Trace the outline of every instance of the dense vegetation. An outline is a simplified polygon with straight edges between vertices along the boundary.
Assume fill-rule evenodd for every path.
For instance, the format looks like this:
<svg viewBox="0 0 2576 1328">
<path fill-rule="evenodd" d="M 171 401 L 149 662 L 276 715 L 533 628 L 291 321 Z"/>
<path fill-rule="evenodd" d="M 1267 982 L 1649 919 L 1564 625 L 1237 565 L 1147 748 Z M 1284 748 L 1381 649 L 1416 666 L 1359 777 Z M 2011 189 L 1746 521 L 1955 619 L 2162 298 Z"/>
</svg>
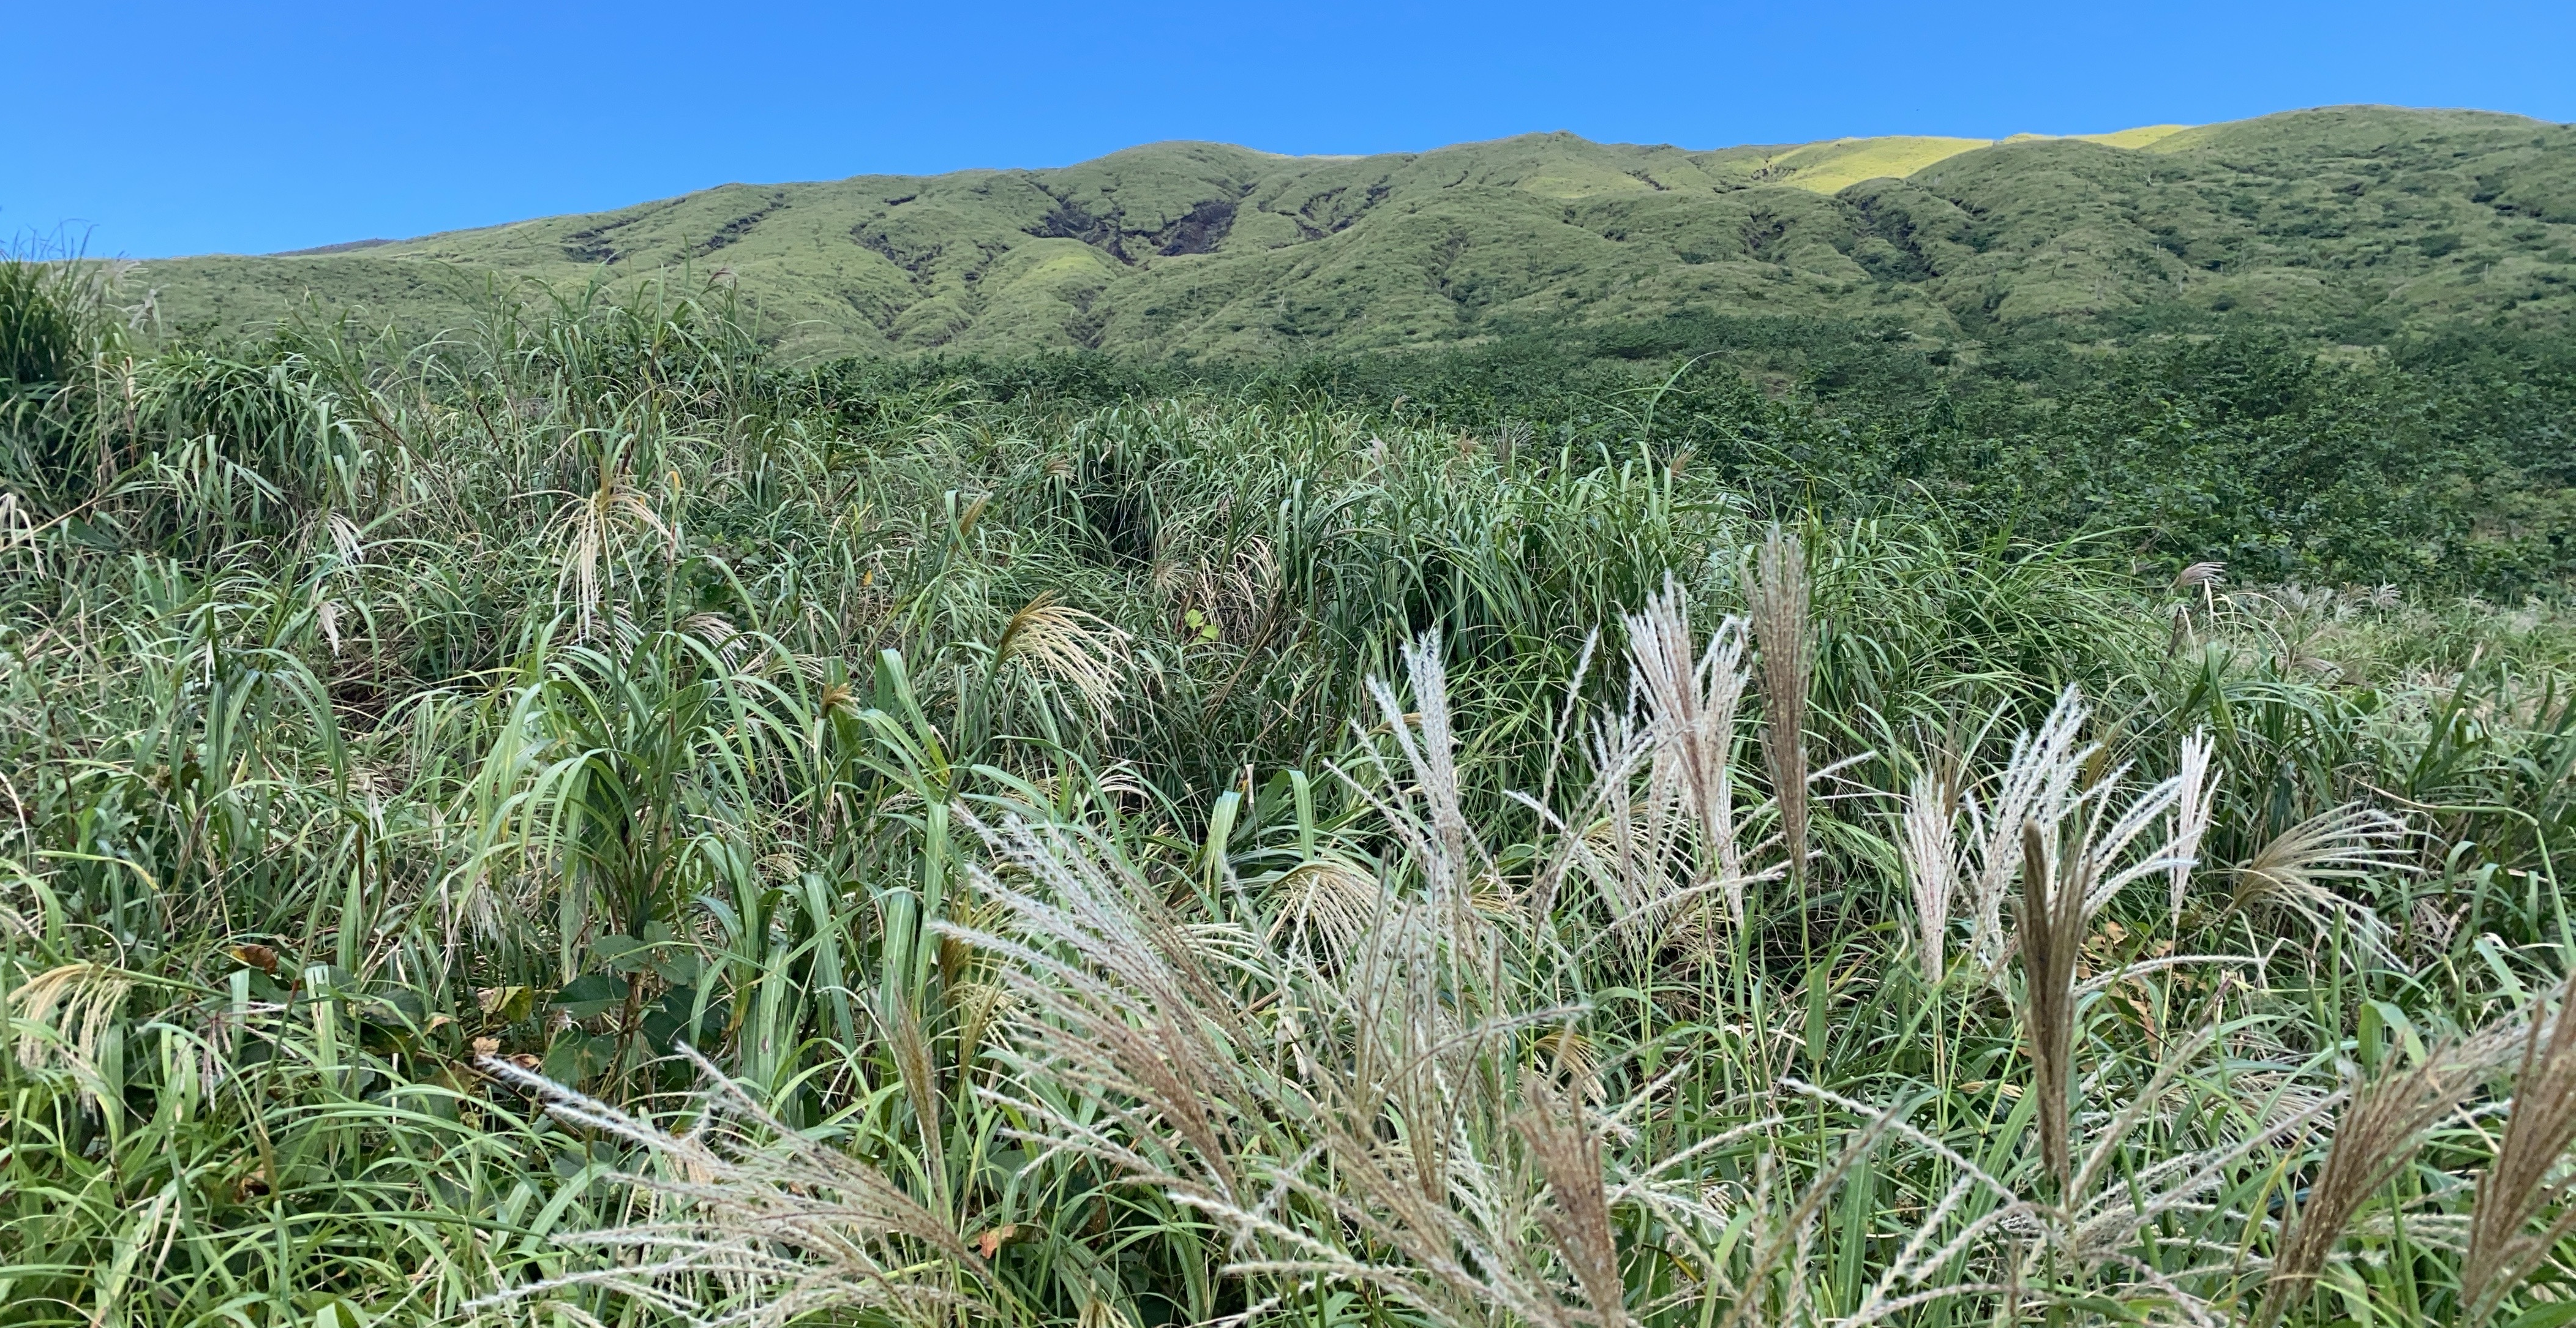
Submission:
<svg viewBox="0 0 2576 1328">
<path fill-rule="evenodd" d="M 2555 1016 L 2571 937 L 2553 854 L 2576 829 L 2576 637 L 2559 611 L 2570 372 L 2546 342 L 2421 339 L 2346 363 L 2269 333 L 2145 341 L 2121 353 L 2002 342 L 1967 360 L 1847 324 L 1674 322 L 1450 355 L 1197 372 L 1082 356 L 788 368 L 714 303 L 649 288 L 499 304 L 465 331 L 420 343 L 327 325 L 141 347 L 103 268 L 0 264 L 0 991 L 0 1277 L 13 1323 L 834 1322 L 1517 1324 L 2566 1321 L 2570 1214 L 2555 1169 L 2576 1131 L 2576 1022 Z"/>
<path fill-rule="evenodd" d="M 1152 144 L 1065 168 L 723 187 L 619 210 L 290 256 L 186 258 L 149 265 L 170 327 L 234 333 L 316 302 L 427 333 L 471 319 L 493 278 L 575 282 L 602 271 L 623 278 L 682 268 L 730 273 L 768 336 L 802 361 L 843 354 L 1100 349 L 1131 357 L 1261 361 L 1653 322 L 1667 316 L 1880 319 L 1942 348 L 1968 348 L 2033 328 L 2080 337 L 2265 322 L 2352 344 L 2468 324 L 2565 331 L 2576 293 L 2576 128 L 2480 112 L 2344 106 L 2217 125 L 2072 139 L 1875 139 L 1706 151 L 1593 143 L 1560 133 L 1363 158 L 1291 158 L 1218 144 Z"/>
<path fill-rule="evenodd" d="M 2083 533 L 2163 574 L 2212 560 L 2258 582 L 2435 585 L 2513 599 L 2565 579 L 2576 500 L 2576 359 L 2568 341 L 2471 330 L 2413 339 L 2343 360 L 2266 327 L 2207 337 L 2147 337 L 2116 347 L 2075 347 L 2042 335 L 2004 340 L 1973 361 L 1933 350 L 1884 325 L 1781 319 L 1670 319 L 1587 334 L 1522 336 L 1451 353 L 1314 358 L 1275 366 L 1141 366 L 1100 355 L 840 361 L 814 374 L 826 404 L 942 388 L 1058 418 L 1139 398 L 1208 395 L 1291 412 L 1313 403 L 1362 408 L 1374 417 L 1466 434 L 1493 448 L 1601 454 L 1641 449 L 1658 464 L 1698 474 L 1767 515 L 1806 513 L 1836 520 L 1931 512 L 1975 528 L 2053 540 Z"/>
</svg>

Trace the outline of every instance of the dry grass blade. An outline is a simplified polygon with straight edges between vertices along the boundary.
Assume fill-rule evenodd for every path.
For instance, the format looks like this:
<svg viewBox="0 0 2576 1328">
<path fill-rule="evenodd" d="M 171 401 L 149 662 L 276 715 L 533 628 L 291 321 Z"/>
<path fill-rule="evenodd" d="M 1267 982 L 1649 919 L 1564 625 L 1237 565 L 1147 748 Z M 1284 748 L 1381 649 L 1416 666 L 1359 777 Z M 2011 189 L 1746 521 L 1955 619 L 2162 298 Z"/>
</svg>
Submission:
<svg viewBox="0 0 2576 1328">
<path fill-rule="evenodd" d="M 1337 857 L 1323 856 L 1306 861 L 1282 874 L 1267 892 L 1272 916 L 1267 938 L 1329 969 L 1338 969 L 1356 950 L 1382 911 L 1384 892 L 1374 873 Z"/>
<path fill-rule="evenodd" d="M 2323 933 L 2339 919 L 2350 923 L 2366 945 L 2387 959 L 2386 925 L 2370 908 L 2337 895 L 2329 886 L 2334 881 L 2359 879 L 2404 865 L 2405 821 L 2388 813 L 2353 802 L 2314 816 L 2279 833 L 2238 868 L 2231 907 L 2241 910 L 2275 906 L 2297 914 Z"/>
<path fill-rule="evenodd" d="M 678 535 L 654 510 L 643 492 L 635 486 L 622 463 L 602 463 L 598 487 L 567 502 L 556 518 L 555 528 L 562 545 L 558 558 L 558 596 L 569 590 L 573 598 L 578 632 L 586 640 L 594 631 L 599 608 L 618 562 L 617 533 L 622 526 L 649 530 L 663 537 L 676 554 Z"/>
<path fill-rule="evenodd" d="M 2562 983 L 2559 1009 L 2543 1039 L 2541 1021 L 2535 1018 L 2525 1042 L 2508 1123 L 2495 1158 L 2479 1182 L 2462 1275 L 2462 1299 L 2472 1323 L 2490 1316 L 2506 1293 L 2533 1270 L 2576 1225 L 2576 1208 L 2567 1209 L 2537 1234 L 2530 1229 L 2546 1210 L 2566 1199 L 2576 1178 L 2556 1177 L 2560 1163 L 2576 1139 L 2576 1019 L 2569 1018 L 2565 1003 L 2573 987 Z"/>
<path fill-rule="evenodd" d="M 2507 1060 L 2519 1039 L 2516 1028 L 2500 1025 L 2436 1045 L 2420 1061 L 2400 1067 L 2393 1058 L 2348 1087 L 2348 1104 L 2339 1115 L 2327 1157 L 2276 1249 L 2256 1323 L 2268 1328 L 2310 1290 L 2337 1242 L 2363 1204 L 2412 1158 L 2425 1132 L 2450 1113 Z"/>
<path fill-rule="evenodd" d="M 1753 635 L 1759 647 L 1765 721 L 1763 750 L 1782 820 L 1781 831 L 1792 875 L 1803 883 L 1808 844 L 1807 756 L 1804 731 L 1812 669 L 1809 593 L 1804 547 L 1799 535 L 1774 525 L 1758 551 L 1748 591 L 1748 607 Z"/>
<path fill-rule="evenodd" d="M 1068 685 L 1103 724 L 1107 723 L 1124 689 L 1130 666 L 1128 634 L 1096 615 L 1061 604 L 1054 593 L 1048 591 L 1015 613 L 1006 625 L 996 649 L 997 661 L 1018 660 L 1035 674 Z"/>
<path fill-rule="evenodd" d="M 545 1102 L 549 1113 L 577 1128 L 600 1132 L 653 1160 L 654 1170 L 615 1177 L 652 1197 L 652 1215 L 639 1223 L 556 1238 L 618 1253 L 614 1265 L 517 1287 L 466 1306 L 469 1311 L 583 1286 L 604 1289 L 701 1328 L 771 1328 L 811 1314 L 831 1311 L 880 1313 L 897 1322 L 938 1323 L 975 1307 L 957 1283 L 959 1272 L 982 1266 L 961 1236 L 879 1172 L 802 1136 L 765 1113 L 709 1063 L 683 1047 L 709 1084 L 704 1113 L 691 1131 L 680 1135 L 489 1055 L 476 1063 L 483 1072 Z"/>
<path fill-rule="evenodd" d="M 31 1069 L 68 1068 L 79 1082 L 85 1100 L 96 1103 L 104 1091 L 99 1062 L 101 1050 L 122 1013 L 134 983 L 129 975 L 109 965 L 75 962 L 39 973 L 6 995 L 7 1018 L 20 1029 L 15 1051 L 21 1063 Z"/>
</svg>

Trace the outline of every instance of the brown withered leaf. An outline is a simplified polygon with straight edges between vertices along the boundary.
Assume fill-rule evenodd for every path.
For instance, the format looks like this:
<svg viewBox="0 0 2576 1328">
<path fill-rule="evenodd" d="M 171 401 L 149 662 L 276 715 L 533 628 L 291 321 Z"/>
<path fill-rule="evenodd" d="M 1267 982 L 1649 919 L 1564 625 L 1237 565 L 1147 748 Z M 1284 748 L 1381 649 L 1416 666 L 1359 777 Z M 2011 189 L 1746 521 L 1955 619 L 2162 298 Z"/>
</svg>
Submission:
<svg viewBox="0 0 2576 1328">
<path fill-rule="evenodd" d="M 1028 1224 L 1006 1223 L 994 1227 L 976 1236 L 972 1243 L 979 1256 L 987 1260 L 992 1259 L 1003 1246 L 1034 1239 L 1037 1233 L 1036 1228 Z"/>
</svg>

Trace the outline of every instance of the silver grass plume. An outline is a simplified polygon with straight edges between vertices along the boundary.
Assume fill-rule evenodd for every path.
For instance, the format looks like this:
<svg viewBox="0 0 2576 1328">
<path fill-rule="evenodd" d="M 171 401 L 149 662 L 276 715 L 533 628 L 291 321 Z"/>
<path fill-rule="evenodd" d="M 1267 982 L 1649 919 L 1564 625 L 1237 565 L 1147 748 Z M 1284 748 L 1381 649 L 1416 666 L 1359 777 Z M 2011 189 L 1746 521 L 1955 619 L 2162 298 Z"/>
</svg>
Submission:
<svg viewBox="0 0 2576 1328">
<path fill-rule="evenodd" d="M 34 1070 L 58 1066 L 72 1074 L 83 1102 L 94 1106 L 121 1089 L 107 1083 L 100 1064 L 102 1052 L 122 1015 L 135 982 L 129 972 L 104 964 L 75 961 L 35 975 L 14 989 L 0 994 L 0 1018 L 17 1027 L 16 1054 L 22 1065 Z"/>
<path fill-rule="evenodd" d="M 1764 710 L 1764 754 L 1781 818 L 1781 831 L 1793 879 L 1804 882 L 1809 841 L 1808 766 L 1804 729 L 1811 681 L 1812 655 L 1809 584 L 1803 543 L 1797 533 L 1774 524 L 1758 551 L 1747 591 L 1752 633 L 1759 647 Z"/>
<path fill-rule="evenodd" d="M 1116 856 L 1081 842 L 1075 828 L 1010 821 L 991 827 L 961 810 L 959 818 L 985 841 L 995 860 L 1021 868 L 1010 879 L 973 867 L 978 894 L 999 904 L 1013 924 L 1005 934 L 936 921 L 933 931 L 1003 960 L 1001 979 L 1015 993 L 1014 1028 L 1034 1037 L 1048 1077 L 1096 1097 L 1105 1107 L 1101 1118 L 1061 1122 L 1068 1133 L 1053 1143 L 1135 1173 L 1208 1195 L 1218 1202 L 1248 1202 L 1235 1161 L 1248 1153 L 1247 1130 L 1257 1136 L 1262 1113 L 1246 1059 L 1256 1041 L 1219 969 L 1237 960 L 1227 949 L 1244 938 L 1191 929 L 1154 904 L 1161 894 Z M 1033 1105 L 1037 1119 L 1053 1114 Z"/>
<path fill-rule="evenodd" d="M 1053 679 L 1070 688 L 1102 726 L 1110 723 L 1130 670 L 1129 634 L 1096 615 L 1062 604 L 1051 590 L 1039 596 L 1011 616 L 994 651 L 997 663 L 1016 660 L 1035 677 Z"/>
<path fill-rule="evenodd" d="M 2561 1161 L 2576 1142 L 2576 1020 L 2568 1016 L 2567 1001 L 2576 985 L 2561 983 L 2556 1016 L 2545 1021 L 2535 1016 L 2526 1035 L 2508 1123 L 2494 1160 L 2479 1181 L 2462 1275 L 2462 1301 L 2471 1323 L 2490 1317 L 2505 1294 L 2543 1261 L 2576 1226 L 2576 1207 L 2567 1207 L 2537 1233 L 2531 1230 L 2537 1218 L 2576 1191 L 2576 1178 L 2558 1174 Z"/>
<path fill-rule="evenodd" d="M 2070 685 L 2037 730 L 2018 734 L 2005 767 L 1994 778 L 1990 803 L 1964 799 L 1972 820 L 1975 863 L 1967 878 L 1973 913 L 1972 945 L 1991 973 L 1999 971 L 2007 946 L 2001 923 L 2002 902 L 2028 863 L 2026 826 L 2041 827 L 2051 855 L 2088 917 L 2129 885 L 2149 875 L 2187 872 L 2208 825 L 2210 765 L 2186 741 L 2180 774 L 2142 789 L 2118 807 L 2130 767 L 2122 764 L 2087 780 L 2100 748 L 2077 740 L 2088 712 L 2077 689 Z M 2147 833 L 2174 812 L 2161 840 Z"/>
<path fill-rule="evenodd" d="M 1977 849 L 1975 870 L 1968 880 L 1972 951 L 1990 974 L 1999 974 L 2006 955 L 2003 904 L 2023 864 L 2022 829 L 2025 823 L 2053 824 L 2066 813 L 2086 749 L 2078 749 L 2077 736 L 2088 713 L 2077 688 L 2069 685 L 2038 729 L 2018 735 L 1987 803 L 1968 802 Z"/>
<path fill-rule="evenodd" d="M 631 1225 L 556 1236 L 563 1243 L 606 1250 L 619 1256 L 611 1265 L 506 1290 L 463 1307 L 471 1311 L 577 1288 L 604 1289 L 697 1328 L 776 1328 L 801 1317 L 831 1311 L 880 1313 L 899 1323 L 932 1324 L 975 1307 L 957 1285 L 960 1271 L 981 1269 L 981 1261 L 958 1234 L 884 1175 L 776 1121 L 697 1053 L 682 1047 L 707 1084 L 702 1112 L 688 1133 L 677 1134 L 491 1055 L 476 1060 L 480 1071 L 544 1102 L 548 1113 L 574 1128 L 602 1133 L 650 1160 L 652 1168 L 611 1177 L 651 1196 L 651 1215 Z"/>
<path fill-rule="evenodd" d="M 2368 907 L 2337 894 L 2329 885 L 2404 866 L 2405 820 L 2359 803 L 2348 803 L 2306 819 L 2280 832 L 2237 868 L 2232 907 L 2241 911 L 2271 906 L 2296 914 L 2323 935 L 2339 920 L 2348 923 L 2362 943 L 2383 960 L 2391 959 L 2385 922 Z"/>
<path fill-rule="evenodd" d="M 2070 866 L 2081 854 L 2058 854 L 2037 821 L 2024 820 L 2022 894 L 2017 933 L 2025 977 L 2021 1016 L 2032 1062 L 2041 1150 L 2045 1165 L 2057 1182 L 2060 1202 L 2071 1204 L 2073 1186 L 2069 1116 L 2075 1018 L 2074 970 L 2080 952 L 2085 914 L 2081 881 L 2060 878 L 2060 867 Z"/>
<path fill-rule="evenodd" d="M 1324 1284 L 1363 1285 L 1413 1309 L 1424 1322 L 1461 1328 L 1507 1320 L 1554 1328 L 1625 1328 L 1615 1188 L 1601 1149 L 1619 1113 L 1649 1110 L 1645 1096 L 1602 1114 L 1519 1061 L 1531 1033 L 1564 1030 L 1578 1010 L 1501 1010 L 1477 1020 L 1462 968 L 1438 960 L 1454 931 L 1435 900 L 1390 894 L 1337 971 L 1322 969 L 1249 929 L 1205 936 L 1161 918 L 1158 889 L 1131 863 L 1070 827 L 1010 823 L 983 832 L 1009 877 L 979 873 L 979 889 L 1012 911 L 1007 934 L 956 934 L 1006 961 L 1002 976 L 1016 991 L 1014 1082 L 989 1094 L 1028 1122 L 1029 1141 L 1094 1159 L 1208 1219 L 1234 1239 L 1233 1274 L 1278 1280 L 1281 1296 Z"/>
<path fill-rule="evenodd" d="M 1416 709 L 1408 713 L 1391 685 L 1372 676 L 1366 683 L 1384 721 L 1415 774 L 1415 784 L 1427 812 L 1428 836 L 1421 845 L 1426 881 L 1435 900 L 1459 908 L 1472 874 L 1472 862 L 1482 854 L 1464 815 L 1455 761 L 1455 737 L 1449 712 L 1439 632 L 1435 629 L 1422 634 L 1402 649 Z M 1420 826 L 1414 817 L 1383 806 L 1398 829 Z"/>
<path fill-rule="evenodd" d="M 2427 1130 L 2459 1108 L 2468 1096 L 2508 1061 L 2521 1032 L 2507 1019 L 2475 1033 L 2441 1041 L 2413 1064 L 2400 1065 L 2393 1055 L 2372 1072 L 2353 1069 L 2341 1094 L 2347 1101 L 2337 1118 L 2327 1158 L 2279 1240 L 2254 1324 L 2267 1328 L 2310 1291 L 2341 1236 L 2365 1202 L 2408 1164 Z"/>
<path fill-rule="evenodd" d="M 1524 1106 L 1511 1122 L 1546 1185 L 1547 1201 L 1537 1217 L 1591 1308 L 1590 1322 L 1597 1328 L 1623 1328 L 1628 1322 L 1615 1223 L 1605 1182 L 1600 1133 L 1577 1094 L 1559 1094 L 1544 1076 L 1531 1076 L 1522 1082 Z"/>
<path fill-rule="evenodd" d="M 2178 924 L 2191 872 L 2198 863 L 2201 845 L 2211 822 L 2213 806 L 2220 778 L 2212 763 L 2214 744 L 2206 730 L 2196 730 L 2181 743 L 2177 771 L 2179 786 L 2175 804 L 2175 824 L 2168 878 L 2171 919 Z"/>
<path fill-rule="evenodd" d="M 1936 772 L 1927 768 L 1914 775 L 1903 801 L 1899 845 L 1915 913 L 1918 958 L 1926 984 L 1939 986 L 1946 972 L 1946 943 L 1950 912 L 1960 883 L 1959 853 L 1955 830 L 1961 795 L 1957 771 Z"/>
<path fill-rule="evenodd" d="M 2061 1204 L 2073 1205 L 2071 1093 L 2076 1026 L 2075 974 L 2086 924 L 2092 915 L 2137 879 L 2188 869 L 2206 825 L 2205 786 L 2209 763 L 2186 750 L 2183 773 L 2145 788 L 2121 804 L 2128 765 L 2099 772 L 2095 746 L 2076 747 L 2075 736 L 2085 711 L 2071 686 L 2036 734 L 2021 734 L 1998 784 L 1997 809 L 2019 812 L 2020 903 L 2016 936 L 2024 973 L 2021 1012 L 2032 1063 L 2042 1157 L 2058 1184 Z M 1999 826 L 1981 835 L 1988 847 L 1979 874 L 1980 889 L 1999 893 L 2007 879 Z M 2160 840 L 2149 832 L 2171 812 L 2169 829 Z M 2178 809 L 2188 799 L 2202 805 L 2187 816 Z"/>
<path fill-rule="evenodd" d="M 558 598 L 569 592 L 575 612 L 577 639 L 589 640 L 596 630 L 600 606 L 613 581 L 622 550 L 618 536 L 620 529 L 641 529 L 661 536 L 675 558 L 679 547 L 679 533 L 656 512 L 644 490 L 636 485 L 625 456 L 614 453 L 599 460 L 597 485 L 590 493 L 573 495 L 561 506 L 549 535 L 561 541 L 557 587 Z"/>
<path fill-rule="evenodd" d="M 1650 598 L 1642 612 L 1626 617 L 1634 692 L 1643 698 L 1653 752 L 1652 788 L 1672 787 L 1685 800 L 1698 842 L 1702 866 L 1694 889 L 1713 883 L 1725 902 L 1729 919 L 1740 925 L 1745 917 L 1745 887 L 1753 877 L 1735 806 L 1734 750 L 1737 714 L 1749 676 L 1745 661 L 1745 620 L 1723 617 L 1702 650 L 1694 652 L 1689 610 L 1682 586 L 1669 576 L 1661 593 Z"/>
</svg>

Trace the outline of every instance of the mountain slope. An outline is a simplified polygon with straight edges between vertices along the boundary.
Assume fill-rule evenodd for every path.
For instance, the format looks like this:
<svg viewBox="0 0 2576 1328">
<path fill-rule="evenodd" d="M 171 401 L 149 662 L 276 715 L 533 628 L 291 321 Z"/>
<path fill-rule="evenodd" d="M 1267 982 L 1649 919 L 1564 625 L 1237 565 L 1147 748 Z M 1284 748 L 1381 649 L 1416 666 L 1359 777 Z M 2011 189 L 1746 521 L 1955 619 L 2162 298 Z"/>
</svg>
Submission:
<svg viewBox="0 0 2576 1328">
<path fill-rule="evenodd" d="M 1615 323 L 1689 313 L 1877 318 L 1944 340 L 2053 320 L 2072 328 L 2251 311 L 2346 334 L 2474 319 L 2563 328 L 2576 308 L 2576 129 L 2498 114 L 2347 106 L 2195 128 L 2160 126 L 2086 138 L 1874 139 L 1708 151 L 1591 142 L 1562 133 L 1363 158 L 1290 158 L 1220 144 L 1156 143 L 1069 167 L 718 188 L 613 211 L 286 256 L 173 259 L 146 265 L 167 322 L 237 330 L 312 301 L 418 327 L 469 320 L 494 277 L 566 283 L 679 269 L 726 274 L 797 354 L 1090 346 L 1151 355 L 1243 357 L 1442 343 L 1548 322 Z"/>
</svg>

